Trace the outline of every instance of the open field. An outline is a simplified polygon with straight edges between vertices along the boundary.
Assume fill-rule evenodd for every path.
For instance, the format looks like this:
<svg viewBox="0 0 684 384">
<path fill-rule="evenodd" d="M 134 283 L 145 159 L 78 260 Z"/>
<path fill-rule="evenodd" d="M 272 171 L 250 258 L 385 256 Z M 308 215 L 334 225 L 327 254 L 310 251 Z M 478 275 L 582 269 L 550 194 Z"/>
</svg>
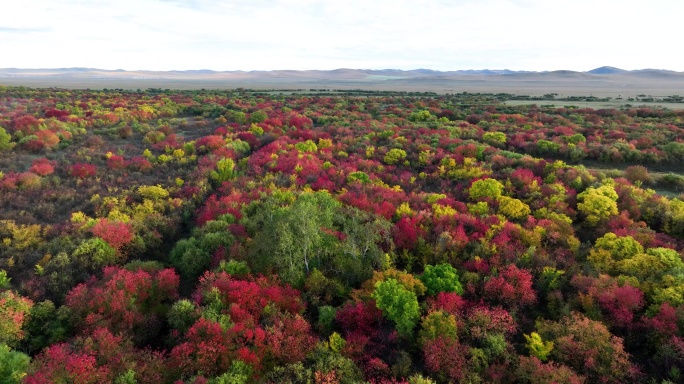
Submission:
<svg viewBox="0 0 684 384">
<path fill-rule="evenodd" d="M 590 101 L 560 101 L 538 100 L 507 100 L 504 104 L 517 106 L 518 105 L 528 105 L 535 104 L 541 106 L 546 106 L 565 107 L 574 106 L 582 108 L 604 109 L 617 108 L 628 108 L 632 107 L 637 108 L 656 108 L 679 109 L 684 109 L 684 103 L 643 102 L 629 102 L 624 100 L 598 101 L 594 102 Z"/>
<path fill-rule="evenodd" d="M 684 74 L 670 71 L 635 71 L 617 74 L 594 74 L 583 72 L 562 71 L 544 72 L 523 72 L 496 74 L 461 71 L 441 72 L 422 70 L 407 71 L 389 70 L 365 70 L 343 69 L 328 71 L 255 71 L 251 72 L 177 71 L 162 72 L 146 71 L 111 71 L 75 68 L 71 69 L 41 70 L 0 69 L 0 85 L 38 87 L 54 87 L 76 89 L 142 89 L 153 88 L 191 90 L 198 89 L 229 89 L 242 88 L 258 90 L 316 89 L 343 90 L 359 89 L 378 91 L 434 92 L 440 94 L 468 92 L 473 93 L 508 93 L 516 95 L 540 96 L 550 93 L 558 94 L 557 98 L 572 96 L 593 96 L 599 98 L 623 98 L 625 104 L 630 103 L 627 99 L 639 95 L 662 97 L 680 94 L 684 88 Z M 621 106 L 611 103 L 605 107 Z"/>
</svg>

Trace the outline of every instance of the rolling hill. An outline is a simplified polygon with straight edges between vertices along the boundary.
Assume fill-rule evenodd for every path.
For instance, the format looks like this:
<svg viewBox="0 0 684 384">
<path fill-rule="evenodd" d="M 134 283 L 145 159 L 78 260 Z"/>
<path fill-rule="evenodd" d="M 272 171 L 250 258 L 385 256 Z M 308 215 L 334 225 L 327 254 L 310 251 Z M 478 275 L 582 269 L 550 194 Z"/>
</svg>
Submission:
<svg viewBox="0 0 684 384">
<path fill-rule="evenodd" d="M 551 92 L 568 95 L 622 96 L 644 94 L 664 96 L 678 94 L 684 89 L 684 73 L 657 69 L 625 70 L 615 67 L 605 66 L 584 72 L 564 70 L 536 71 L 490 70 L 470 70 L 440 71 L 428 69 L 403 70 L 395 69 L 357 69 L 343 68 L 332 70 L 216 71 L 207 69 L 162 71 L 80 68 L 27 69 L 13 68 L 0 69 L 0 84 L 38 87 L 143 89 L 147 88 L 182 89 L 216 89 L 240 87 L 254 89 L 355 89 L 423 91 L 442 93 L 463 92 L 502 92 L 518 94 L 540 94 Z"/>
</svg>

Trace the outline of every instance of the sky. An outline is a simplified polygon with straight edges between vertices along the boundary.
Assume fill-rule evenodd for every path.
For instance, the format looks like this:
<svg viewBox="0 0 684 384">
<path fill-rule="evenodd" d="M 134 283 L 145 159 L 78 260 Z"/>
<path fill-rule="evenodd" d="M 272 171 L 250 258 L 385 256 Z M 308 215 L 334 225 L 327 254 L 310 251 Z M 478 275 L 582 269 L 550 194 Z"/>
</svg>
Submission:
<svg viewBox="0 0 684 384">
<path fill-rule="evenodd" d="M 13 1 L 5 0 L 0 13 L 0 68 L 56 68 L 77 67 L 135 70 L 295 70 L 351 68 L 364 69 L 407 69 L 461 70 L 465 69 L 570 70 L 584 71 L 605 65 L 628 69 L 652 68 L 684 71 L 684 52 L 678 43 L 684 0 L 575 0 L 571 1 L 549 0 L 273 0 L 258 1 L 164 0 L 29 0 Z"/>
</svg>

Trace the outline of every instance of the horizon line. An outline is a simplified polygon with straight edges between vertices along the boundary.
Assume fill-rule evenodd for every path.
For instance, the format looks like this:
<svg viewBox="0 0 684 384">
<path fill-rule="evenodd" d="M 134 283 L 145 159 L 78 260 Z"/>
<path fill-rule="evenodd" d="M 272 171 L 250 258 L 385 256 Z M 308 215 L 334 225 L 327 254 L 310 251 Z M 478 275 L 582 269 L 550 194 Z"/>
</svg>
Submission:
<svg viewBox="0 0 684 384">
<path fill-rule="evenodd" d="M 619 72 L 654 71 L 682 72 L 668 69 L 658 68 L 623 69 L 623 68 L 611 66 L 603 66 L 584 71 L 580 70 L 566 69 L 528 70 L 512 70 L 507 68 L 497 69 L 484 68 L 480 69 L 471 68 L 467 69 L 452 69 L 446 70 L 426 68 L 401 69 L 397 68 L 357 68 L 343 67 L 332 69 L 253 69 L 249 70 L 241 69 L 229 69 L 225 70 L 204 68 L 192 69 L 125 69 L 121 68 L 113 69 L 90 67 L 83 67 L 76 66 L 72 67 L 10 67 L 0 68 L 0 70 L 94 70 L 118 72 L 214 72 L 267 72 L 290 71 L 300 72 L 317 71 L 329 72 L 345 70 L 360 71 L 393 71 L 408 72 L 417 71 L 448 72 L 482 72 L 486 71 L 499 72 L 528 72 L 532 73 L 557 72 L 571 72 L 586 73 L 601 70 L 607 70 Z"/>
</svg>

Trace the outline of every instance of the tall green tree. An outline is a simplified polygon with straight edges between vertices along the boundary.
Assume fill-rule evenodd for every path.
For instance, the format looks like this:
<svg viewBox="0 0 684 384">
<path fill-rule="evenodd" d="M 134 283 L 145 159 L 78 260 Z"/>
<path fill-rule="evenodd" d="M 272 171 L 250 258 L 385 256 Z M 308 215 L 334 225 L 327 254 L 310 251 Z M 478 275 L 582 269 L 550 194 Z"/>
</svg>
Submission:
<svg viewBox="0 0 684 384">
<path fill-rule="evenodd" d="M 354 208 L 344 207 L 340 212 L 339 220 L 344 237 L 340 245 L 340 251 L 335 254 L 333 262 L 333 267 L 344 281 L 351 285 L 356 285 L 370 278 L 374 270 L 382 269 L 385 259 L 385 254 L 378 244 L 391 242 L 391 223 L 382 217 Z"/>
<path fill-rule="evenodd" d="M 296 286 L 301 285 L 308 274 L 315 268 L 324 270 L 333 253 L 336 238 L 324 230 L 333 228 L 333 219 L 341 204 L 326 192 L 306 192 L 301 194 L 290 204 L 283 205 L 278 196 L 272 196 L 263 201 L 248 224 L 256 232 L 251 254 L 258 270 L 263 271 L 274 269 L 283 280 Z"/>
<path fill-rule="evenodd" d="M 377 283 L 372 294 L 373 299 L 376 301 L 376 305 L 382 312 L 384 316 L 395 323 L 398 333 L 409 338 L 412 334 L 413 329 L 420 318 L 420 309 L 416 295 L 394 279 L 388 279 Z"/>
</svg>

